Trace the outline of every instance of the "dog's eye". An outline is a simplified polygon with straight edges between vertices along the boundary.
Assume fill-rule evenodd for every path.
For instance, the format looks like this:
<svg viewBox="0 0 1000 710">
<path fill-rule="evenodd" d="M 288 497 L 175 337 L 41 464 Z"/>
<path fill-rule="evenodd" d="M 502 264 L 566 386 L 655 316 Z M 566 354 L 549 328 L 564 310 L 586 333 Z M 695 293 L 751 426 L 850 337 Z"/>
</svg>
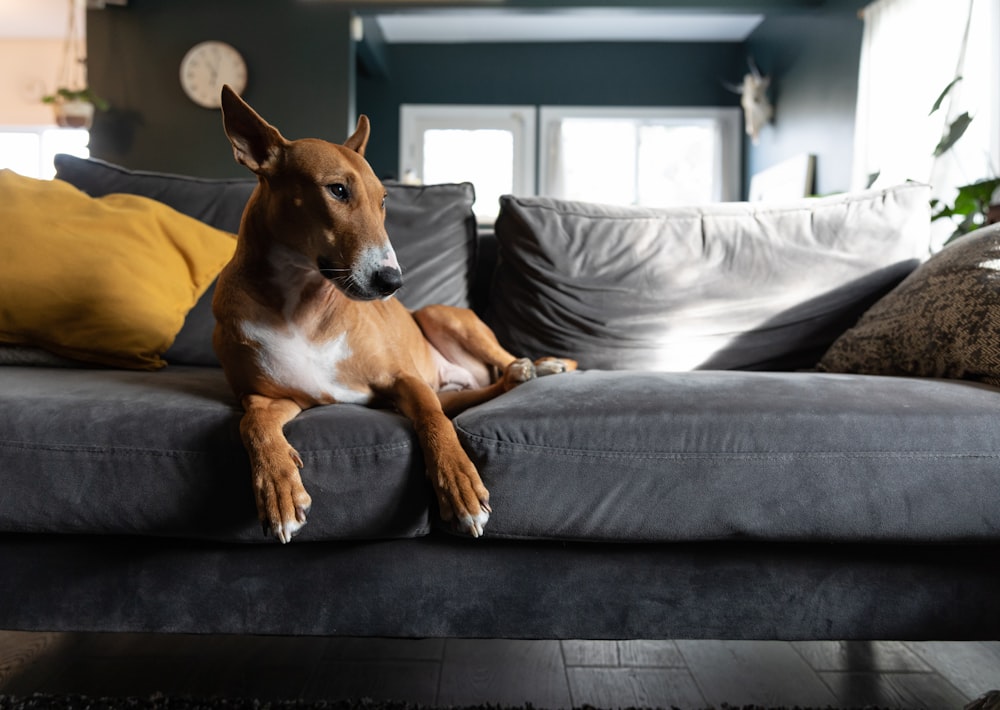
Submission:
<svg viewBox="0 0 1000 710">
<path fill-rule="evenodd" d="M 381 203 L 381 207 L 384 211 L 386 202 L 386 197 L 387 196 L 383 195 Z"/>
<path fill-rule="evenodd" d="M 341 201 L 346 201 L 349 199 L 350 195 L 348 188 L 343 184 L 339 183 L 335 183 L 327 186 L 327 188 L 333 197 Z"/>
</svg>

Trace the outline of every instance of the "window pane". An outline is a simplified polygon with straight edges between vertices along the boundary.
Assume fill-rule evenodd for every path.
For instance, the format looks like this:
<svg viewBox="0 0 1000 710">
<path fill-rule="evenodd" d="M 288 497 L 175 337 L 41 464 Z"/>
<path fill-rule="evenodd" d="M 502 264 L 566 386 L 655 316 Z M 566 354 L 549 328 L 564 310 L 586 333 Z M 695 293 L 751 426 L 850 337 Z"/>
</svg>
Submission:
<svg viewBox="0 0 1000 710">
<path fill-rule="evenodd" d="M 706 126 L 684 126 L 644 125 L 639 128 L 638 159 L 638 205 L 661 207 L 681 205 L 702 204 L 712 201 L 714 192 L 713 187 L 715 157 L 715 139 L 713 130 Z"/>
<path fill-rule="evenodd" d="M 636 146 L 637 136 L 635 122 L 630 120 L 573 118 L 561 121 L 555 165 L 555 195 L 566 199 L 626 205 L 637 203 L 636 169 Z"/>
<path fill-rule="evenodd" d="M 89 131 L 82 129 L 44 128 L 36 129 L 23 129 L 17 130 L 0 130 L 0 169 L 7 168 L 28 177 L 47 179 L 54 177 L 55 171 L 53 160 L 56 153 L 66 153 L 82 157 L 89 157 Z"/>
<path fill-rule="evenodd" d="M 547 163 L 542 170 L 545 179 L 544 194 L 567 199 L 613 204 L 659 207 L 708 203 L 727 193 L 725 187 L 718 184 L 721 144 L 720 131 L 714 120 L 703 116 L 684 119 L 624 115 L 608 117 L 588 116 L 555 116 L 542 122 L 549 128 Z"/>
<path fill-rule="evenodd" d="M 6 168 L 28 177 L 39 177 L 39 163 L 40 137 L 37 133 L 19 132 L 0 132 L 0 168 Z"/>
<path fill-rule="evenodd" d="M 514 137 L 510 131 L 489 129 L 470 130 L 450 129 L 446 130 L 432 129 L 423 132 L 423 158 L 422 175 L 424 184 L 430 184 L 468 181 L 474 185 L 476 194 L 474 209 L 478 221 L 482 223 L 493 221 L 498 213 L 498 200 L 501 195 L 513 193 Z"/>
</svg>

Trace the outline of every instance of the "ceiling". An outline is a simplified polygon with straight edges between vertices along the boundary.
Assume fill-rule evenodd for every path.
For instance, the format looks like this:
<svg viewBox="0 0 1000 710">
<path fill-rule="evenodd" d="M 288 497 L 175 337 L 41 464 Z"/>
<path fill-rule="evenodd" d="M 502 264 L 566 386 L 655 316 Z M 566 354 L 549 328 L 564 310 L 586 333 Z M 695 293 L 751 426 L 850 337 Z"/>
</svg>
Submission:
<svg viewBox="0 0 1000 710">
<path fill-rule="evenodd" d="M 489 9 L 458 9 L 403 13 L 386 13 L 375 15 L 386 43 L 527 42 L 605 41 L 743 41 L 764 18 L 759 14 L 706 14 L 658 10 L 633 10 L 606 8 L 591 8 L 583 10 L 521 11 Z"/>
</svg>

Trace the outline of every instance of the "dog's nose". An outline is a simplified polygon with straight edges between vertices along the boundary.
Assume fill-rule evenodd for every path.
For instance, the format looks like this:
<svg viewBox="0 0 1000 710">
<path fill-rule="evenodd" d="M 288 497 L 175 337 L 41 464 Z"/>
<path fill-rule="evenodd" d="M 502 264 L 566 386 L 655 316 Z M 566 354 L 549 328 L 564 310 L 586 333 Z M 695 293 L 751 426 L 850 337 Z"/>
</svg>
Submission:
<svg viewBox="0 0 1000 710">
<path fill-rule="evenodd" d="M 388 266 L 383 266 L 374 273 L 372 279 L 372 286 L 381 296 L 388 296 L 398 291 L 402 284 L 402 277 L 400 269 Z"/>
</svg>

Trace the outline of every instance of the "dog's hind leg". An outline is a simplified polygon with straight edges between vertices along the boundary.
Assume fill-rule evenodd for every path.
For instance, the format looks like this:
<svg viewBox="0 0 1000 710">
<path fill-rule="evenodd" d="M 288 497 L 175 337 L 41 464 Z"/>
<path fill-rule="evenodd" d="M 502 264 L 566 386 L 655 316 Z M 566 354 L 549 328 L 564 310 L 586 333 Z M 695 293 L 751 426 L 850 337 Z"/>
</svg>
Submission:
<svg viewBox="0 0 1000 710">
<path fill-rule="evenodd" d="M 299 455 L 284 436 L 283 426 L 301 412 L 301 407 L 290 399 L 273 399 L 259 395 L 247 395 L 243 400 L 245 412 L 240 424 L 241 437 L 250 459 L 254 493 L 259 517 L 265 533 L 272 532 L 283 543 L 288 543 L 305 523 L 312 500 L 303 485 L 299 471 L 303 464 Z"/>
<path fill-rule="evenodd" d="M 517 358 L 501 346 L 490 328 L 478 318 L 472 310 L 444 305 L 431 305 L 415 311 L 412 315 L 423 332 L 426 339 L 450 361 L 471 370 L 473 366 L 493 368 L 500 372 Z"/>
<path fill-rule="evenodd" d="M 471 371 L 475 368 L 487 369 L 490 382 L 505 381 L 505 391 L 520 383 L 537 377 L 577 370 L 577 362 L 571 359 L 556 357 L 544 357 L 532 362 L 526 358 L 517 358 L 501 346 L 492 330 L 475 315 L 471 310 L 441 305 L 433 305 L 420 309 L 412 314 L 428 341 L 449 360 Z"/>
</svg>

